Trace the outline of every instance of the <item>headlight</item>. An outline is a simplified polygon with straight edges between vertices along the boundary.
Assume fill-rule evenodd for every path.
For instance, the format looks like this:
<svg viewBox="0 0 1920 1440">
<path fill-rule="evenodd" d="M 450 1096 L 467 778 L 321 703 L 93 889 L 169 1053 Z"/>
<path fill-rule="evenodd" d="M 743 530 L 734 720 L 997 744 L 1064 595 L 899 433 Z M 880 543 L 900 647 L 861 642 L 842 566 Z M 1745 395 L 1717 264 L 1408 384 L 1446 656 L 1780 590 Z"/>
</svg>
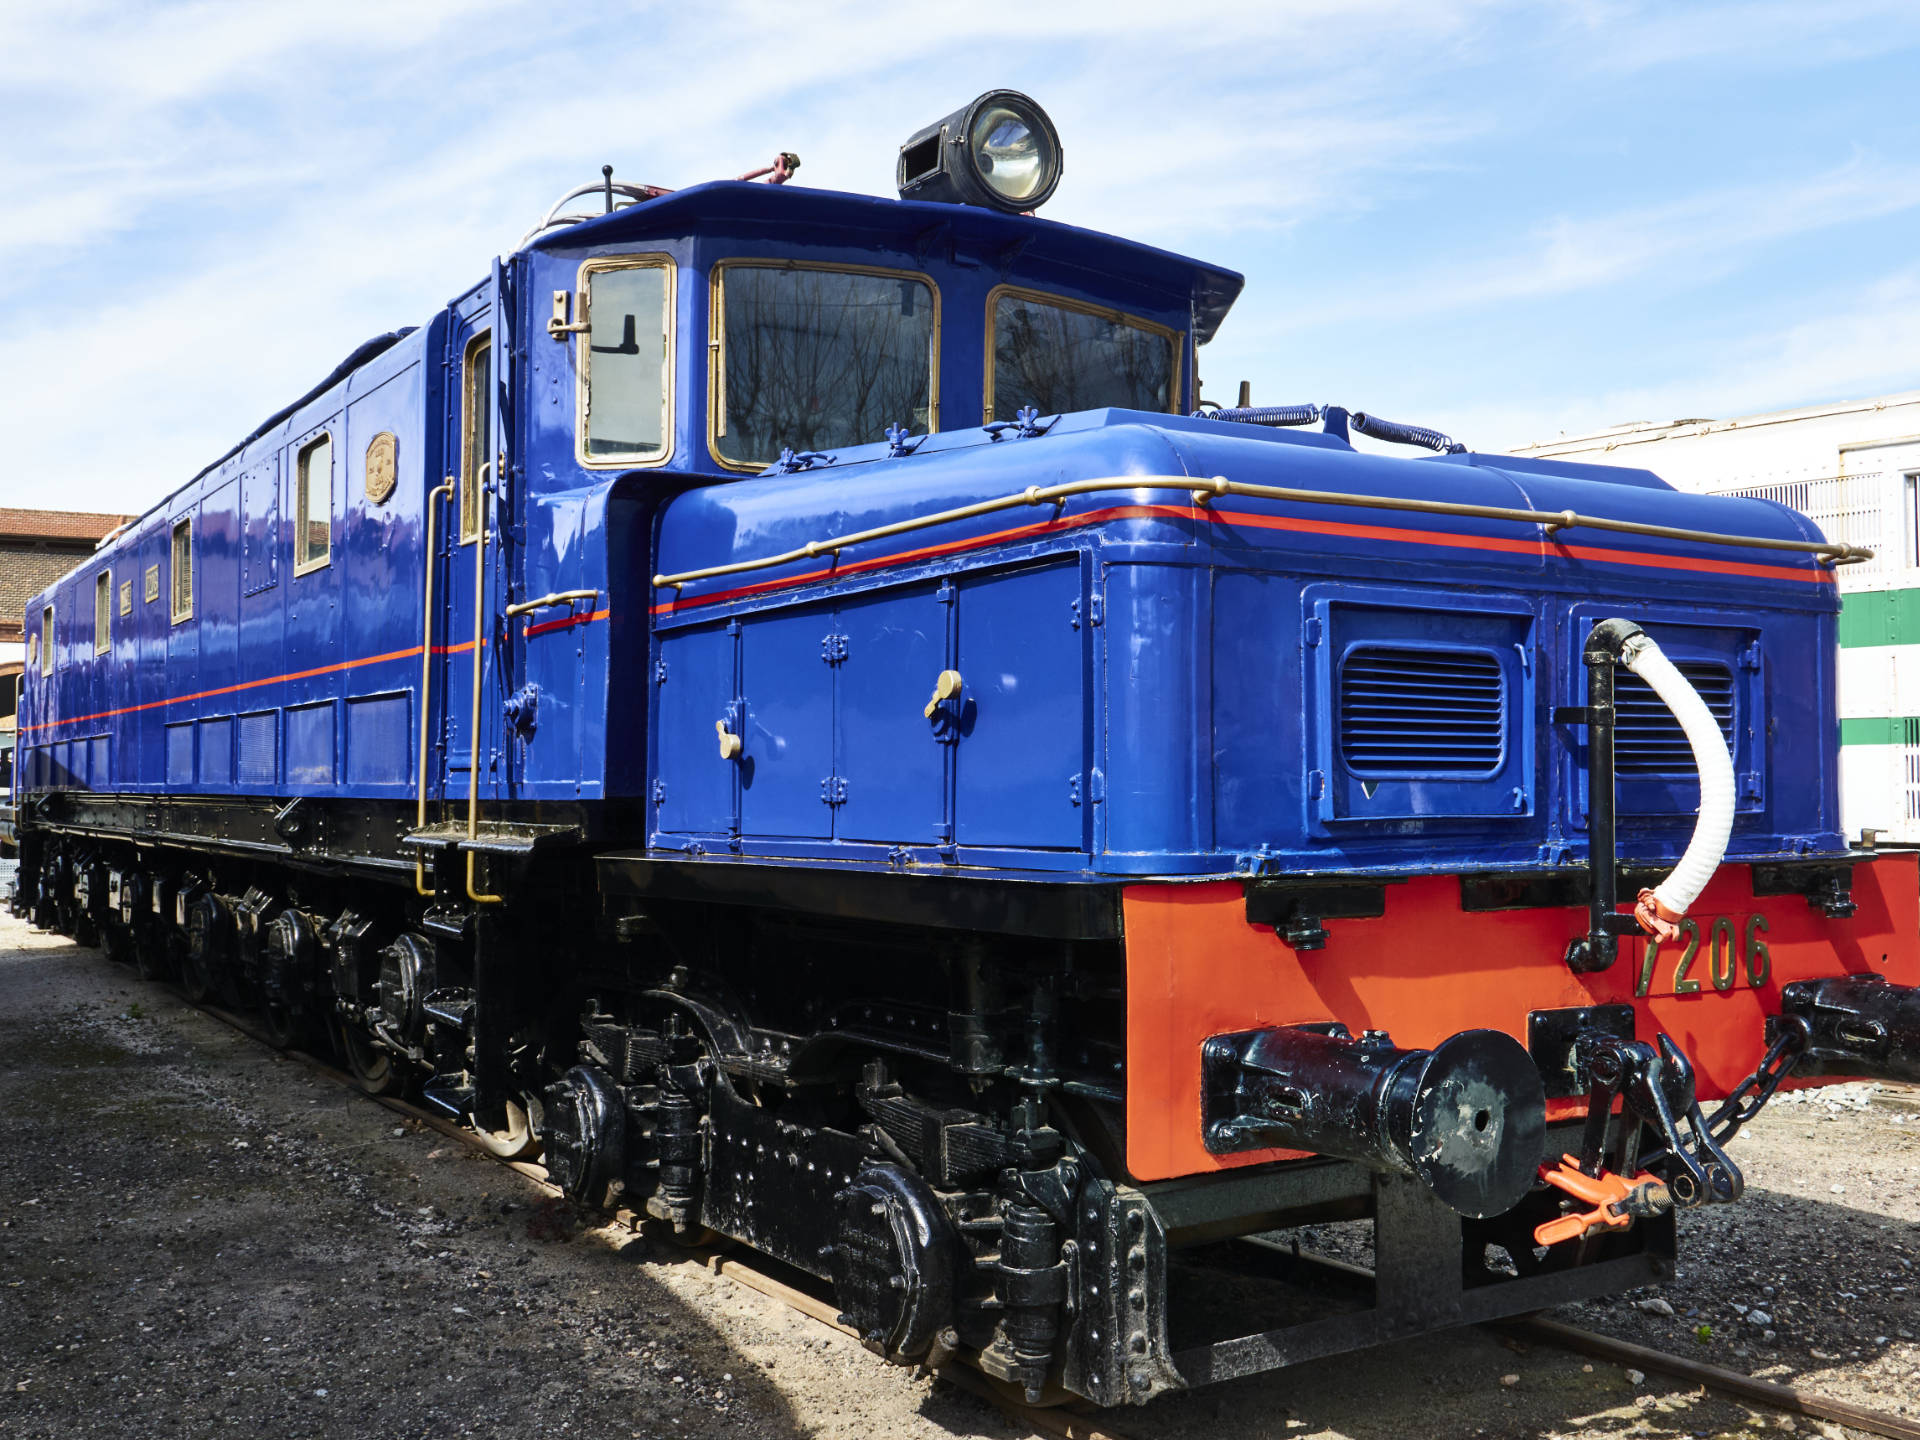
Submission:
<svg viewBox="0 0 1920 1440">
<path fill-rule="evenodd" d="M 936 123 L 917 131 L 900 149 L 896 181 L 901 198 L 976 205 L 1011 212 L 1033 211 L 1051 196 L 1062 174 L 1062 150 L 1055 127 L 1038 104 L 1015 90 L 990 91 Z"/>
</svg>

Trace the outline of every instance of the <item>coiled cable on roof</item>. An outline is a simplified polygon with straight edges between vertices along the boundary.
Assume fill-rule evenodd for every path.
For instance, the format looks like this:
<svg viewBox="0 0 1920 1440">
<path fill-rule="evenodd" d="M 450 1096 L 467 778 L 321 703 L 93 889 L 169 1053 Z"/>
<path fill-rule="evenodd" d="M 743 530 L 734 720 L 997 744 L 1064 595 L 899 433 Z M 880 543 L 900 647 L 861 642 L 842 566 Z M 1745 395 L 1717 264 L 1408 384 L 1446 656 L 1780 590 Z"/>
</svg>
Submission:
<svg viewBox="0 0 1920 1440">
<path fill-rule="evenodd" d="M 1465 453 L 1467 447 L 1441 432 L 1429 428 L 1390 421 L 1362 411 L 1353 411 L 1350 417 L 1351 426 L 1356 431 L 1371 438 L 1385 442 L 1414 445 L 1449 454 Z"/>
<path fill-rule="evenodd" d="M 1191 417 L 1274 427 L 1300 426 L 1317 423 L 1324 413 L 1318 405 L 1297 405 L 1293 406 L 1239 407 L 1193 411 Z"/>
</svg>

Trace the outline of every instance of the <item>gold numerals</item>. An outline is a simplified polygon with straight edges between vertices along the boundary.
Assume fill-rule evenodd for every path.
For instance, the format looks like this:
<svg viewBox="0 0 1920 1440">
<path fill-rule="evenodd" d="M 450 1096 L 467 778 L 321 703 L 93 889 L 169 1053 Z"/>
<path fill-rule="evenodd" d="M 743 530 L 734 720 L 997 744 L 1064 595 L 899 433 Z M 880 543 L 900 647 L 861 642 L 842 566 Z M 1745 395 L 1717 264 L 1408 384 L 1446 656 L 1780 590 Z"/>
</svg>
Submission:
<svg viewBox="0 0 1920 1440">
<path fill-rule="evenodd" d="M 1764 988 L 1771 976 L 1771 952 L 1763 936 L 1769 927 L 1766 918 L 1758 913 L 1747 916 L 1737 929 L 1734 918 L 1720 915 L 1704 923 L 1690 917 L 1680 923 L 1677 946 L 1664 948 L 1657 939 L 1647 939 L 1635 986 L 1635 997 L 1644 998 L 1655 992 L 1656 978 L 1664 958 L 1673 961 L 1668 984 L 1657 993 L 1683 995 L 1702 993 L 1704 977 L 1695 971 L 1704 941 L 1706 950 L 1704 982 L 1720 994 L 1733 990 L 1742 978 L 1753 989 Z"/>
</svg>

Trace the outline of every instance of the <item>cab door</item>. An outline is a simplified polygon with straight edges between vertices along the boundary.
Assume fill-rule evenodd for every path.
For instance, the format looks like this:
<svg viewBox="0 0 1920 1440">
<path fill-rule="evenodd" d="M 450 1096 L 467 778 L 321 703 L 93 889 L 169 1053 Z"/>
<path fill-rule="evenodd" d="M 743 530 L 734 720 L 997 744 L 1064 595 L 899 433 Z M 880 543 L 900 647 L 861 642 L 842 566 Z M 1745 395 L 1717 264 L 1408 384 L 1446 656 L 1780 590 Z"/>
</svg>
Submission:
<svg viewBox="0 0 1920 1440">
<path fill-rule="evenodd" d="M 505 457 L 496 337 L 503 329 L 497 282 L 458 305 L 447 333 L 447 386 L 444 442 L 453 494 L 434 503 L 438 511 L 433 675 L 428 732 L 438 737 L 442 763 L 428 771 L 439 779 L 439 797 L 449 805 L 447 819 L 461 818 L 470 792 L 487 802 L 507 792 L 506 758 L 500 732 L 500 628 L 496 623 L 501 592 L 502 539 L 507 529 L 497 477 Z"/>
</svg>

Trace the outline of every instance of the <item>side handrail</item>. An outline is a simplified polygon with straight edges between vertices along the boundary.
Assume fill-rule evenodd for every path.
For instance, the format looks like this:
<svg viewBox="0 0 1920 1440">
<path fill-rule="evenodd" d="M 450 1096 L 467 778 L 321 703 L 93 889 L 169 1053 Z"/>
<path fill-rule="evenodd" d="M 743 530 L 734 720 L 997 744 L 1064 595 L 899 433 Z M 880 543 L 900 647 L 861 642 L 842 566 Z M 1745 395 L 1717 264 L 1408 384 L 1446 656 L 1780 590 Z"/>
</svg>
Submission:
<svg viewBox="0 0 1920 1440">
<path fill-rule="evenodd" d="M 773 568 L 887 538 L 1019 507 L 1052 504 L 1058 507 L 1073 495 L 1128 490 L 1183 491 L 1201 505 L 1218 496 L 1233 495 L 1289 502 L 1490 519 L 1541 525 L 1549 537 L 1564 529 L 1580 528 L 1717 545 L 1811 554 L 1830 566 L 1854 563 L 1873 558 L 1873 550 L 1840 542 L 1794 541 L 1697 530 L 1579 514 L 1571 509 L 1555 512 L 1417 498 L 1333 492 L 1234 482 L 1222 476 L 1116 476 L 1032 487 L 1010 495 L 816 541 L 778 555 L 653 577 L 653 587 L 678 589 L 694 581 Z"/>
<path fill-rule="evenodd" d="M 416 829 L 425 829 L 427 811 L 430 697 L 431 677 L 434 657 L 432 642 L 434 618 L 434 578 L 436 565 L 438 502 L 451 496 L 455 487 L 454 477 L 450 477 L 427 493 L 426 508 L 424 609 L 418 762 L 418 801 Z M 437 893 L 426 885 L 424 859 L 415 861 L 415 889 L 420 896 L 431 898 Z"/>
<path fill-rule="evenodd" d="M 589 601 L 597 600 L 599 593 L 598 589 L 589 588 L 556 592 L 508 605 L 503 613 L 510 618 L 539 609 L 552 607 L 584 600 Z"/>
<path fill-rule="evenodd" d="M 482 692 L 485 609 L 485 557 L 487 545 L 487 524 L 483 507 L 478 534 L 475 539 L 473 660 L 470 723 L 470 753 L 467 840 L 477 839 L 479 810 L 479 761 L 481 757 L 480 723 Z M 477 852 L 469 847 L 466 862 L 466 888 L 468 898 L 477 903 L 503 903 L 505 897 L 478 891 L 476 880 Z M 494 473 L 493 461 L 482 464 L 478 480 L 482 506 Z"/>
</svg>

